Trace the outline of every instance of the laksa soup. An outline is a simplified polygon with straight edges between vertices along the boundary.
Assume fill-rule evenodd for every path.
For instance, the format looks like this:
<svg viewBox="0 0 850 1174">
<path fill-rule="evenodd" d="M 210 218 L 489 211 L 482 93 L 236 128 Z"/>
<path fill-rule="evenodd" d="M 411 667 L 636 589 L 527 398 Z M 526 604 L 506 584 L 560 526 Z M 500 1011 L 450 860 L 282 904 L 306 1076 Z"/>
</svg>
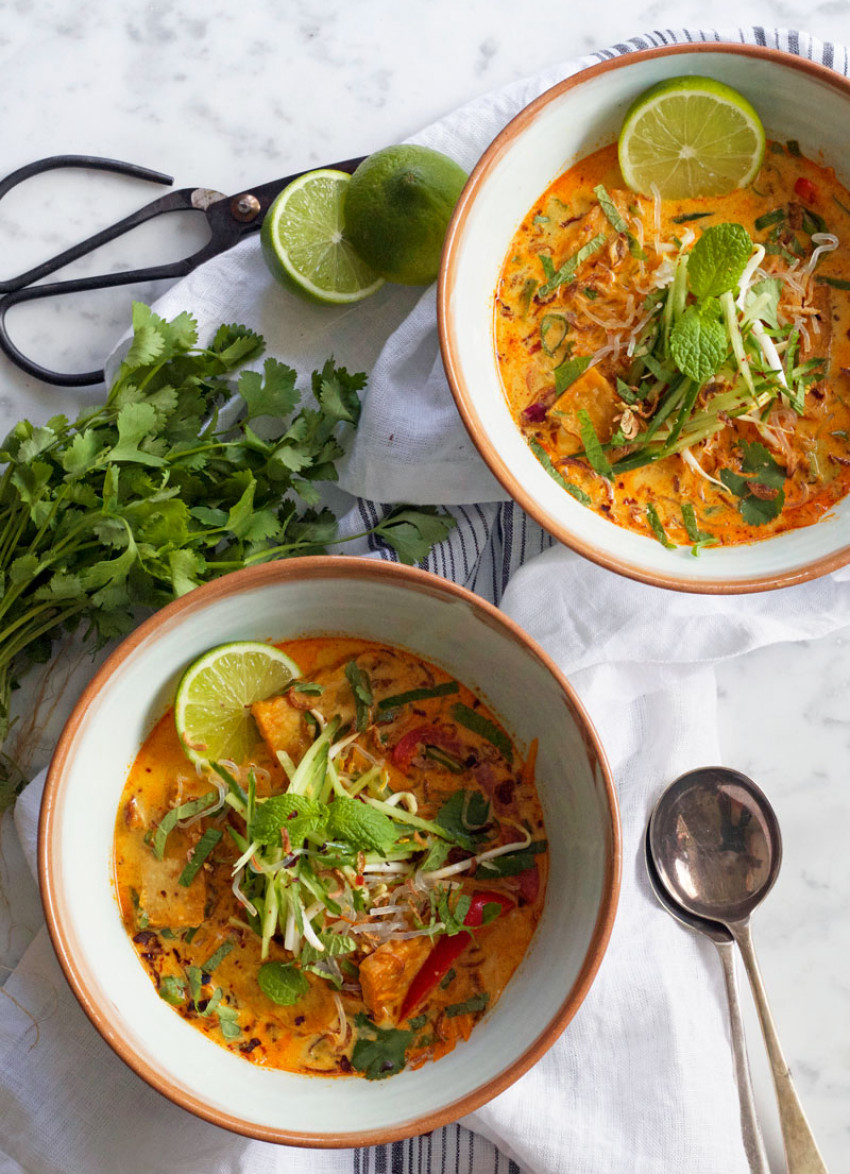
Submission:
<svg viewBox="0 0 850 1174">
<path fill-rule="evenodd" d="M 466 1039 L 499 998 L 529 944 L 542 911 L 547 875 L 547 844 L 534 778 L 536 743 L 524 758 L 494 715 L 473 692 L 438 668 L 407 651 L 354 639 L 309 637 L 281 646 L 292 662 L 288 684 L 254 706 L 241 749 L 233 759 L 204 762 L 205 744 L 188 742 L 180 702 L 158 722 L 139 752 L 123 790 L 115 828 L 114 866 L 122 917 L 140 961 L 160 995 L 187 1023 L 248 1061 L 297 1073 L 382 1078 L 440 1057 Z"/>
<path fill-rule="evenodd" d="M 702 547 L 745 543 L 816 522 L 847 494 L 850 482 L 850 195 L 830 168 L 806 156 L 798 142 L 768 142 L 761 170 L 750 185 L 724 195 L 664 199 L 626 189 L 615 145 L 598 150 L 559 176 L 528 212 L 512 239 L 503 264 L 495 308 L 495 344 L 501 378 L 512 415 L 538 459 L 566 492 L 610 521 L 670 546 Z"/>
</svg>

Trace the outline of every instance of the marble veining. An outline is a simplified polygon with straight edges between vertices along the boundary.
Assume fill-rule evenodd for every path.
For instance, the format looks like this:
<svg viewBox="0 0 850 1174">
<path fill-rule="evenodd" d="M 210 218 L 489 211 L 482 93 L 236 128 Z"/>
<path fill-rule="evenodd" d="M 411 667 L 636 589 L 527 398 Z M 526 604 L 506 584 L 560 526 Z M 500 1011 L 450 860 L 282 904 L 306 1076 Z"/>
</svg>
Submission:
<svg viewBox="0 0 850 1174">
<path fill-rule="evenodd" d="M 539 0 L 532 11 L 512 0 L 433 0 L 427 5 L 368 0 L 346 5 L 315 0 L 270 0 L 232 6 L 200 0 L 123 5 L 101 0 L 0 1 L 1 170 L 4 174 L 34 158 L 64 152 L 93 153 L 138 161 L 174 174 L 176 186 L 210 185 L 227 192 L 301 168 L 359 154 L 403 138 L 471 98 L 557 63 L 653 28 L 758 25 L 802 28 L 823 39 L 850 42 L 850 5 L 841 0 L 810 4 L 776 0 L 755 4 L 716 0 L 710 11 L 694 0 L 566 6 L 561 0 Z M 777 807 L 785 839 L 785 857 L 778 885 L 754 920 L 759 953 L 782 1038 L 812 1121 L 834 1174 L 848 1169 L 850 1084 L 850 791 L 850 635 L 850 629 L 826 640 L 775 646 L 723 663 L 717 670 L 723 760 L 754 776 Z M 1 203 L 2 276 L 8 276 L 154 197 L 156 189 L 133 181 L 63 172 L 40 178 Z M 8 318 L 22 346 L 68 369 L 96 367 L 126 324 L 129 296 L 119 291 L 75 306 L 48 301 Z M 14 912 L 0 908 L 0 965 L 14 965 L 40 918 L 35 889 L 24 872 L 8 820 L 0 826 L 0 886 L 14 898 Z M 100 399 L 98 390 L 73 392 L 43 386 L 3 363 L 0 367 L 0 434 L 24 414 L 38 421 Z M 189 251 L 185 228 L 160 223 L 141 234 L 134 253 L 125 241 L 82 270 L 146 263 Z M 752 1055 L 761 1110 L 771 1119 L 771 1092 L 754 1022 L 750 1023 Z M 41 745 L 42 758 L 63 710 L 61 705 Z M 774 1123 L 769 1137 L 775 1162 L 779 1151 Z"/>
</svg>

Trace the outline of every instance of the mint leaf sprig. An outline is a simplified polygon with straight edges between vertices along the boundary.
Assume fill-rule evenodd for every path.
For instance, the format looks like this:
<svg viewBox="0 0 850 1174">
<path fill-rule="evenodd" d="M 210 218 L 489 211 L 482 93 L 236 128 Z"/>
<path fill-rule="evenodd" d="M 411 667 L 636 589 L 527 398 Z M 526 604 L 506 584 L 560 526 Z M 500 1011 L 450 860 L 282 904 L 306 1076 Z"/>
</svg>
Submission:
<svg viewBox="0 0 850 1174">
<path fill-rule="evenodd" d="M 12 428 L 0 451 L 0 629 L 0 744 L 8 734 L 11 690 L 28 667 L 48 660 L 54 639 L 84 624 L 96 647 L 127 633 L 136 621 L 135 608 L 153 609 L 228 571 L 280 558 L 321 552 L 339 540 L 335 515 L 319 506 L 318 481 L 336 481 L 343 432 L 357 426 L 365 377 L 328 361 L 312 375 L 307 396 L 297 387 L 295 370 L 270 357 L 259 371 L 245 371 L 234 380 L 235 368 L 262 355 L 265 341 L 255 331 L 240 325 L 221 325 L 207 347 L 198 344 L 196 321 L 186 312 L 167 322 L 139 302 L 133 308 L 133 338 L 104 403 L 70 420 L 61 414 L 38 426 L 25 419 Z M 399 506 L 369 531 L 407 563 L 420 562 L 456 523 L 432 507 Z M 6 762 L 0 785 L 0 811 L 11 803 L 21 787 L 21 770 Z M 232 406 L 243 409 L 235 424 L 222 423 Z"/>
</svg>

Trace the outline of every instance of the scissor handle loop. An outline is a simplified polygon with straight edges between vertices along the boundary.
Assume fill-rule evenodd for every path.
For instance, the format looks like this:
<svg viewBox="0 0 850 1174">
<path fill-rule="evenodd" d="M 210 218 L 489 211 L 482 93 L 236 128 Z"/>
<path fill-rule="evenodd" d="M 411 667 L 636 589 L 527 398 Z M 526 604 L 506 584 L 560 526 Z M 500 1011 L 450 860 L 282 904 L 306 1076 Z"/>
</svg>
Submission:
<svg viewBox="0 0 850 1174">
<path fill-rule="evenodd" d="M 29 270 L 12 278 L 0 281 L 0 293 L 7 293 L 31 284 L 67 265 L 127 231 L 147 219 L 169 209 L 157 201 L 152 204 Z M 13 172 L 0 182 L 0 199 L 16 186 L 37 174 L 60 168 L 79 168 L 114 172 L 166 185 L 173 183 L 173 177 L 153 170 L 113 159 L 80 155 L 57 155 L 33 162 Z"/>
</svg>

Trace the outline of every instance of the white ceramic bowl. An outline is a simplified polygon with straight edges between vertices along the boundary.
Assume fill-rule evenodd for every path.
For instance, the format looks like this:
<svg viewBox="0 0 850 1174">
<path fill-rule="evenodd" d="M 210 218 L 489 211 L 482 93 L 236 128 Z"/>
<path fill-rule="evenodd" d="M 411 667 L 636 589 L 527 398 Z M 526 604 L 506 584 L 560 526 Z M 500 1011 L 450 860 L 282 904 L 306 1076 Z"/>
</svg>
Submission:
<svg viewBox="0 0 850 1174">
<path fill-rule="evenodd" d="M 727 83 L 747 96 L 761 115 L 769 138 L 798 139 L 805 154 L 834 167 L 841 181 L 850 186 L 850 165 L 846 144 L 850 113 L 850 80 L 807 60 L 765 48 L 732 44 L 676 45 L 613 59 L 575 75 L 542 95 L 505 128 L 481 159 L 462 194 L 447 236 L 440 279 L 438 312 L 444 363 L 463 420 L 486 462 L 511 496 L 555 537 L 597 563 L 628 576 L 656 585 L 693 592 L 734 593 L 786 586 L 820 576 L 850 561 L 850 496 L 817 524 L 747 545 L 704 550 L 697 560 L 687 547 L 670 552 L 653 539 L 620 528 L 576 502 L 550 478 L 527 445 L 510 414 L 498 375 L 493 337 L 494 293 L 509 241 L 532 204 L 560 173 L 594 150 L 616 140 L 624 114 L 636 96 L 661 79 L 688 74 L 708 75 Z"/>
<path fill-rule="evenodd" d="M 39 835 L 40 878 L 48 924 L 60 962 L 84 1010 L 115 1051 L 149 1083 L 183 1107 L 219 1125 L 266 1140 L 313 1146 L 369 1145 L 430 1130 L 472 1110 L 516 1080 L 552 1043 L 578 1008 L 592 981 L 610 936 L 620 877 L 619 823 L 611 778 L 595 733 L 567 682 L 539 648 L 514 623 L 468 592 L 422 571 L 356 558 L 315 558 L 268 564 L 222 578 L 174 602 L 141 626 L 106 662 L 78 703 L 59 742 L 48 776 Z M 380 1082 L 299 1076 L 256 1066 L 220 1047 L 182 1020 L 159 998 L 121 923 L 112 880 L 112 836 L 121 790 L 139 745 L 171 699 L 182 669 L 212 644 L 238 639 L 281 640 L 309 634 L 341 632 L 407 647 L 438 664 L 487 698 L 522 748 L 539 736 L 538 783 L 550 845 L 551 867 L 544 912 L 529 951 L 496 1007 L 476 1028 L 469 1042 L 437 1062 Z"/>
</svg>

